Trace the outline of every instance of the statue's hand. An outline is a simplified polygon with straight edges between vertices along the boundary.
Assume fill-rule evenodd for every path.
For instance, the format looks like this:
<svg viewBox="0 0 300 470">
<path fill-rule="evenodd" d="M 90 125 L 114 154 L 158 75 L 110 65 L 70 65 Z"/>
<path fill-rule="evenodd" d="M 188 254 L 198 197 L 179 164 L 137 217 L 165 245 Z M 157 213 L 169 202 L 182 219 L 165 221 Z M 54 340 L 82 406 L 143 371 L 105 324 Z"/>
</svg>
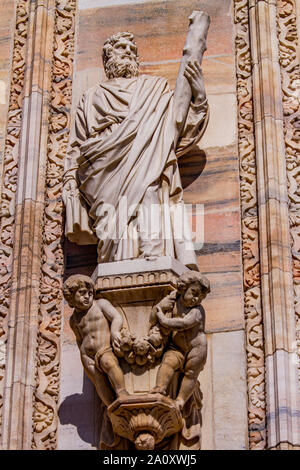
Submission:
<svg viewBox="0 0 300 470">
<path fill-rule="evenodd" d="M 165 319 L 165 316 L 160 306 L 156 306 L 157 310 L 156 314 L 158 319 L 160 323 Z"/>
<path fill-rule="evenodd" d="M 65 204 L 66 202 L 66 200 L 68 196 L 73 196 L 77 195 L 79 190 L 78 191 L 77 181 L 73 178 L 71 178 L 67 180 L 63 187 L 62 193 L 62 197 Z"/>
<path fill-rule="evenodd" d="M 113 346 L 117 349 L 119 349 L 121 344 L 121 334 L 122 333 L 118 332 L 113 335 L 112 336 L 112 340 Z"/>
<path fill-rule="evenodd" d="M 195 105 L 201 104 L 204 100 L 206 96 L 203 78 L 202 71 L 199 62 L 196 60 L 190 60 L 184 71 L 184 75 L 187 79 L 191 87 L 193 99 Z"/>
</svg>

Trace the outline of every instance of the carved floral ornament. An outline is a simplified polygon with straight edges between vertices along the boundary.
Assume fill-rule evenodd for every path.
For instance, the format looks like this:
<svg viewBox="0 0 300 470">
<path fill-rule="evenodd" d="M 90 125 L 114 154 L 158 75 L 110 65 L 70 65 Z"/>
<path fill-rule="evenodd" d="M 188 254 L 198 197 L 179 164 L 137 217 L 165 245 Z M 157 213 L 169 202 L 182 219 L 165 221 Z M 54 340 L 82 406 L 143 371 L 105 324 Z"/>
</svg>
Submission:
<svg viewBox="0 0 300 470">
<path fill-rule="evenodd" d="M 244 278 L 244 292 L 246 331 L 248 397 L 249 401 L 248 415 L 249 423 L 249 443 L 251 449 L 264 449 L 266 445 L 265 416 L 265 376 L 262 315 L 261 310 L 261 297 L 258 223 L 257 194 L 256 180 L 257 174 L 255 154 L 255 143 L 253 113 L 252 80 L 251 53 L 250 47 L 248 2 L 244 0 L 234 1 L 235 11 L 236 37 L 235 39 L 236 49 L 238 116 L 239 137 L 238 137 L 240 165 L 240 185 L 242 220 L 242 247 Z"/>
<path fill-rule="evenodd" d="M 10 304 L 11 277 L 13 254 L 14 225 L 15 219 L 15 198 L 17 186 L 18 162 L 18 146 L 20 134 L 20 128 L 22 116 L 22 102 L 24 79 L 26 47 L 26 43 L 28 30 L 28 18 L 29 2 L 25 0 L 20 0 L 17 5 L 16 12 L 16 23 L 12 63 L 12 76 L 10 88 L 10 94 L 4 155 L 2 171 L 0 211 L 0 234 L 1 239 L 0 252 L 0 295 L 1 299 L 0 310 L 0 340 L 1 350 L 0 373 L 0 402 L 1 406 L 0 417 L 0 431 L 1 433 L 3 390 L 5 374 L 5 367 L 7 332 L 7 323 Z"/>
<path fill-rule="evenodd" d="M 42 268 L 40 290 L 39 330 L 38 335 L 37 364 L 37 380 L 33 420 L 34 426 L 32 447 L 38 449 L 55 449 L 57 444 L 58 406 L 60 371 L 60 347 L 63 275 L 64 269 L 64 257 L 62 243 L 64 221 L 63 216 L 63 207 L 61 196 L 64 161 L 69 138 L 70 124 L 70 113 L 72 93 L 76 0 L 56 0 L 55 21 L 51 99 L 48 144 L 48 159 L 46 175 L 46 201 L 44 213 Z"/>
</svg>

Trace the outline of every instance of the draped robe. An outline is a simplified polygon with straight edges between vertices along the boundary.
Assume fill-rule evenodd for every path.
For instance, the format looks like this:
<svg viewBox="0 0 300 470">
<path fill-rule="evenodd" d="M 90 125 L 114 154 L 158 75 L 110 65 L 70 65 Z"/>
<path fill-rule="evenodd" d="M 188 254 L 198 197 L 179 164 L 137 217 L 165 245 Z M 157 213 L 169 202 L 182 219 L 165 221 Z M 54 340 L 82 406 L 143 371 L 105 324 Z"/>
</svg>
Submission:
<svg viewBox="0 0 300 470">
<path fill-rule="evenodd" d="M 173 112 L 174 103 L 173 94 L 164 78 L 141 75 L 139 77 L 111 79 L 89 90 L 83 95 L 76 112 L 75 122 L 70 141 L 70 147 L 66 161 L 65 183 L 71 179 L 76 180 L 79 191 L 69 192 L 65 198 L 66 212 L 66 234 L 69 239 L 79 244 L 86 244 L 98 242 L 98 262 L 105 262 L 136 258 L 145 254 L 161 256 L 167 255 L 172 256 L 191 268 L 198 269 L 190 238 L 182 197 L 182 189 L 178 167 L 177 158 L 191 149 L 203 134 L 208 120 L 207 100 L 197 106 L 191 103 L 185 125 L 176 143 L 176 117 Z M 149 229 L 145 236 L 143 224 L 143 211 L 137 211 L 141 206 L 147 209 L 152 204 L 161 208 L 150 230 L 152 234 L 149 240 Z M 184 235 L 176 236 L 176 226 L 179 219 L 184 226 Z M 124 211 L 124 200 L 127 207 Z"/>
</svg>

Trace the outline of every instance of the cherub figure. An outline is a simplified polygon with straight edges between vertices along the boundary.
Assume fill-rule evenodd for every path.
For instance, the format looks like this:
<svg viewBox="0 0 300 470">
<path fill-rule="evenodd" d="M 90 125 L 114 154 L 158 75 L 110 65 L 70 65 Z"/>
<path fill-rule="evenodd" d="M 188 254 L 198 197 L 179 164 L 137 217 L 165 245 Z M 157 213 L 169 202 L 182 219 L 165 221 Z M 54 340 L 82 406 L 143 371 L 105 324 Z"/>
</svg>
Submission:
<svg viewBox="0 0 300 470">
<path fill-rule="evenodd" d="M 65 281 L 63 290 L 64 296 L 70 306 L 74 308 L 74 311 L 70 318 L 70 325 L 75 335 L 80 352 L 82 364 L 86 373 L 95 386 L 97 393 L 106 406 L 109 406 L 115 399 L 110 383 L 110 381 L 118 397 L 129 394 L 125 388 L 124 376 L 117 359 L 113 352 L 111 344 L 119 344 L 120 338 L 120 334 L 123 324 L 122 317 L 109 301 L 103 299 L 95 300 L 94 284 L 91 278 L 83 275 L 72 275 Z"/>
<path fill-rule="evenodd" d="M 152 309 L 149 320 L 149 326 L 148 339 L 151 344 L 156 350 L 155 357 L 160 357 L 163 351 L 165 345 L 168 339 L 170 333 L 170 329 L 162 326 L 159 322 L 157 316 L 157 311 L 159 307 L 167 317 L 171 317 L 176 300 L 177 296 L 177 291 L 175 290 L 166 296 Z"/>
<path fill-rule="evenodd" d="M 168 329 L 172 332 L 170 348 L 165 353 L 158 371 L 156 382 L 156 386 L 151 393 L 159 393 L 166 394 L 167 389 L 176 370 L 182 370 L 184 374 L 176 401 L 179 408 L 182 409 L 194 390 L 199 373 L 205 364 L 207 352 L 207 343 L 204 330 L 205 326 L 205 313 L 201 303 L 202 301 L 210 291 L 210 285 L 208 279 L 200 273 L 196 271 L 187 271 L 178 278 L 177 285 L 177 299 L 174 305 L 171 319 L 168 315 L 168 308 L 165 314 L 159 303 L 157 306 L 156 316 L 159 323 L 162 327 Z M 169 298 L 167 304 L 171 303 Z"/>
</svg>

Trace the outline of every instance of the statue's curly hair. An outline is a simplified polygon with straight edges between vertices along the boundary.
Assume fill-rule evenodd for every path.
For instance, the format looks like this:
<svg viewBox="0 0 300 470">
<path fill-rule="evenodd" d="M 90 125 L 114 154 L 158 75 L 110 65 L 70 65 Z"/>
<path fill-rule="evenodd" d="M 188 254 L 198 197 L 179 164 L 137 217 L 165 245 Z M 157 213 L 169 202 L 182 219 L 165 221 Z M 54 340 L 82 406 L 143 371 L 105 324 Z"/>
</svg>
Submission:
<svg viewBox="0 0 300 470">
<path fill-rule="evenodd" d="M 92 288 L 95 293 L 95 287 L 94 283 L 90 277 L 84 275 L 78 274 L 75 275 L 71 275 L 64 283 L 63 288 L 63 294 L 68 303 L 72 302 L 72 299 L 75 293 L 79 288 L 83 287 Z"/>
<path fill-rule="evenodd" d="M 136 46 L 136 44 L 133 33 L 128 32 L 119 32 L 106 39 L 103 46 L 102 56 L 104 68 L 106 71 L 106 64 L 110 57 L 113 46 L 122 38 L 126 38 L 127 39 Z M 136 54 L 136 60 L 138 64 L 138 54 Z"/>
<path fill-rule="evenodd" d="M 177 289 L 180 294 L 184 294 L 190 285 L 196 282 L 200 285 L 202 291 L 206 296 L 210 291 L 210 283 L 208 279 L 201 273 L 197 271 L 185 271 L 177 280 Z"/>
</svg>

